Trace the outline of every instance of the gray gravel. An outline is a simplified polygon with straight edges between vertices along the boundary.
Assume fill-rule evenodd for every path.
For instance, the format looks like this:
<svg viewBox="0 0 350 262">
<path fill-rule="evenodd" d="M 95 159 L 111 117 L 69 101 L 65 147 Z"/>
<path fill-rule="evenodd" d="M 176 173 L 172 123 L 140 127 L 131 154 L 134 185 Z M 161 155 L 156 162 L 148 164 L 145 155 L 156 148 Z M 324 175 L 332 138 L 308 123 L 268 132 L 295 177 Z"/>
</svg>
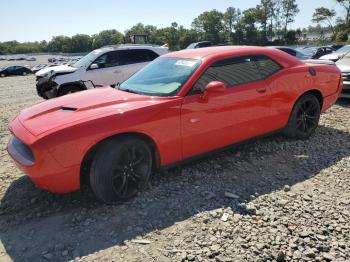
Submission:
<svg viewBox="0 0 350 262">
<path fill-rule="evenodd" d="M 0 214 L 0 261 L 108 261 L 350 261 L 350 102 L 342 101 L 321 116 L 321 125 L 310 139 L 305 141 L 288 140 L 278 135 L 262 139 L 209 157 L 184 166 L 155 174 L 147 190 L 127 203 L 108 206 L 97 202 L 88 187 L 79 192 L 62 195 L 52 194 L 35 188 L 27 177 L 17 169 L 4 150 L 9 137 L 6 125 L 21 108 L 41 101 L 35 93 L 33 76 L 0 78 L 1 121 L 0 132 L 1 145 L 0 190 L 1 197 Z"/>
</svg>

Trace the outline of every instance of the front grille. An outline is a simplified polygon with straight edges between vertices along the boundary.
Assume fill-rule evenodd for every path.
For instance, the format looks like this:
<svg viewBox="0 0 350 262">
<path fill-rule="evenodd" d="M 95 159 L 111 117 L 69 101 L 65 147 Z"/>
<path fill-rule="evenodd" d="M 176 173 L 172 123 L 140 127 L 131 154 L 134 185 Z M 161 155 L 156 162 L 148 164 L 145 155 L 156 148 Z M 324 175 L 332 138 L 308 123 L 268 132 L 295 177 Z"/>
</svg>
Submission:
<svg viewBox="0 0 350 262">
<path fill-rule="evenodd" d="M 342 77 L 343 81 L 350 81 L 350 73 L 342 73 Z"/>
<path fill-rule="evenodd" d="M 19 162 L 24 165 L 33 165 L 35 160 L 31 149 L 21 141 L 17 138 L 14 135 L 10 140 L 8 146 L 9 154 Z"/>
<path fill-rule="evenodd" d="M 343 89 L 342 92 L 344 94 L 350 94 L 350 89 Z"/>
</svg>

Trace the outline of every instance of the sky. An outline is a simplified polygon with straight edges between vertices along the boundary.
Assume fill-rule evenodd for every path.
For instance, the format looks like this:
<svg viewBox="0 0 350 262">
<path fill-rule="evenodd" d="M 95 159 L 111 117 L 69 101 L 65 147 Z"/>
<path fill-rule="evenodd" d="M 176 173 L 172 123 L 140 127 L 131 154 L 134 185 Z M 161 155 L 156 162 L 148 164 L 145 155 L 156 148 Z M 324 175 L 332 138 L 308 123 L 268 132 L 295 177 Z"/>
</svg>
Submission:
<svg viewBox="0 0 350 262">
<path fill-rule="evenodd" d="M 194 18 L 206 10 L 216 9 L 223 12 L 227 7 L 232 6 L 243 10 L 257 5 L 261 0 L 153 0 L 142 1 L 138 0 L 59 0 L 55 1 L 51 0 L 0 0 L 0 41 L 18 40 L 19 42 L 48 40 L 57 35 L 65 35 L 70 36 L 79 33 L 92 35 L 106 29 L 115 29 L 122 32 L 139 22 L 154 25 L 158 27 L 170 26 L 175 20 L 178 24 L 189 28 Z M 337 12 L 339 16 L 344 17 L 345 13 L 334 0 L 297 0 L 300 11 L 291 27 L 293 28 L 306 27 L 311 24 L 311 18 L 315 8 L 320 7 L 334 8 Z"/>
</svg>

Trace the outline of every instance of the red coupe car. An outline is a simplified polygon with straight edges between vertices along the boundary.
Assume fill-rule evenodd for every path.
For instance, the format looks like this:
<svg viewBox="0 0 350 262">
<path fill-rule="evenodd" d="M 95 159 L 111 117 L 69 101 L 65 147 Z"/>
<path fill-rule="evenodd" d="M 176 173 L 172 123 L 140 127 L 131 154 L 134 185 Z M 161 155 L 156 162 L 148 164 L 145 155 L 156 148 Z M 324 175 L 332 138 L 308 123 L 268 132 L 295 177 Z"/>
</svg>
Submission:
<svg viewBox="0 0 350 262">
<path fill-rule="evenodd" d="M 43 102 L 24 110 L 10 123 L 9 128 L 13 135 L 8 144 L 8 151 L 17 164 L 32 180 L 40 188 L 59 193 L 70 192 L 79 189 L 82 180 L 87 178 L 96 196 L 106 202 L 128 199 L 144 188 L 153 170 L 178 163 L 186 159 L 246 140 L 276 131 L 281 131 L 290 138 L 306 139 L 313 133 L 318 125 L 320 114 L 335 103 L 342 89 L 342 80 L 340 71 L 336 66 L 328 64 L 307 64 L 279 50 L 260 47 L 233 47 L 226 46 L 187 50 L 167 54 L 157 59 L 115 88 L 103 88 L 85 91 Z"/>
</svg>

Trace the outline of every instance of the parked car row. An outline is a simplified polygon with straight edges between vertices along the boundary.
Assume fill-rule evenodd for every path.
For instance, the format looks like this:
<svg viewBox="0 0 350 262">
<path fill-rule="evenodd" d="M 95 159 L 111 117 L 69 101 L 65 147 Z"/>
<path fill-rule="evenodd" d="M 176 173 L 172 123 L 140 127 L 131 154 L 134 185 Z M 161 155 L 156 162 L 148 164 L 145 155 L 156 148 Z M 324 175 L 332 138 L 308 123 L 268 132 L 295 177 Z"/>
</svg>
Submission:
<svg viewBox="0 0 350 262">
<path fill-rule="evenodd" d="M 76 56 L 72 57 L 52 57 L 48 58 L 48 62 L 51 63 L 70 63 L 75 62 L 81 59 L 83 57 L 81 56 Z"/>
<path fill-rule="evenodd" d="M 4 60 L 11 61 L 36 61 L 36 58 L 31 56 L 19 55 L 15 55 L 17 56 L 0 56 L 0 61 L 6 61 Z"/>
</svg>

